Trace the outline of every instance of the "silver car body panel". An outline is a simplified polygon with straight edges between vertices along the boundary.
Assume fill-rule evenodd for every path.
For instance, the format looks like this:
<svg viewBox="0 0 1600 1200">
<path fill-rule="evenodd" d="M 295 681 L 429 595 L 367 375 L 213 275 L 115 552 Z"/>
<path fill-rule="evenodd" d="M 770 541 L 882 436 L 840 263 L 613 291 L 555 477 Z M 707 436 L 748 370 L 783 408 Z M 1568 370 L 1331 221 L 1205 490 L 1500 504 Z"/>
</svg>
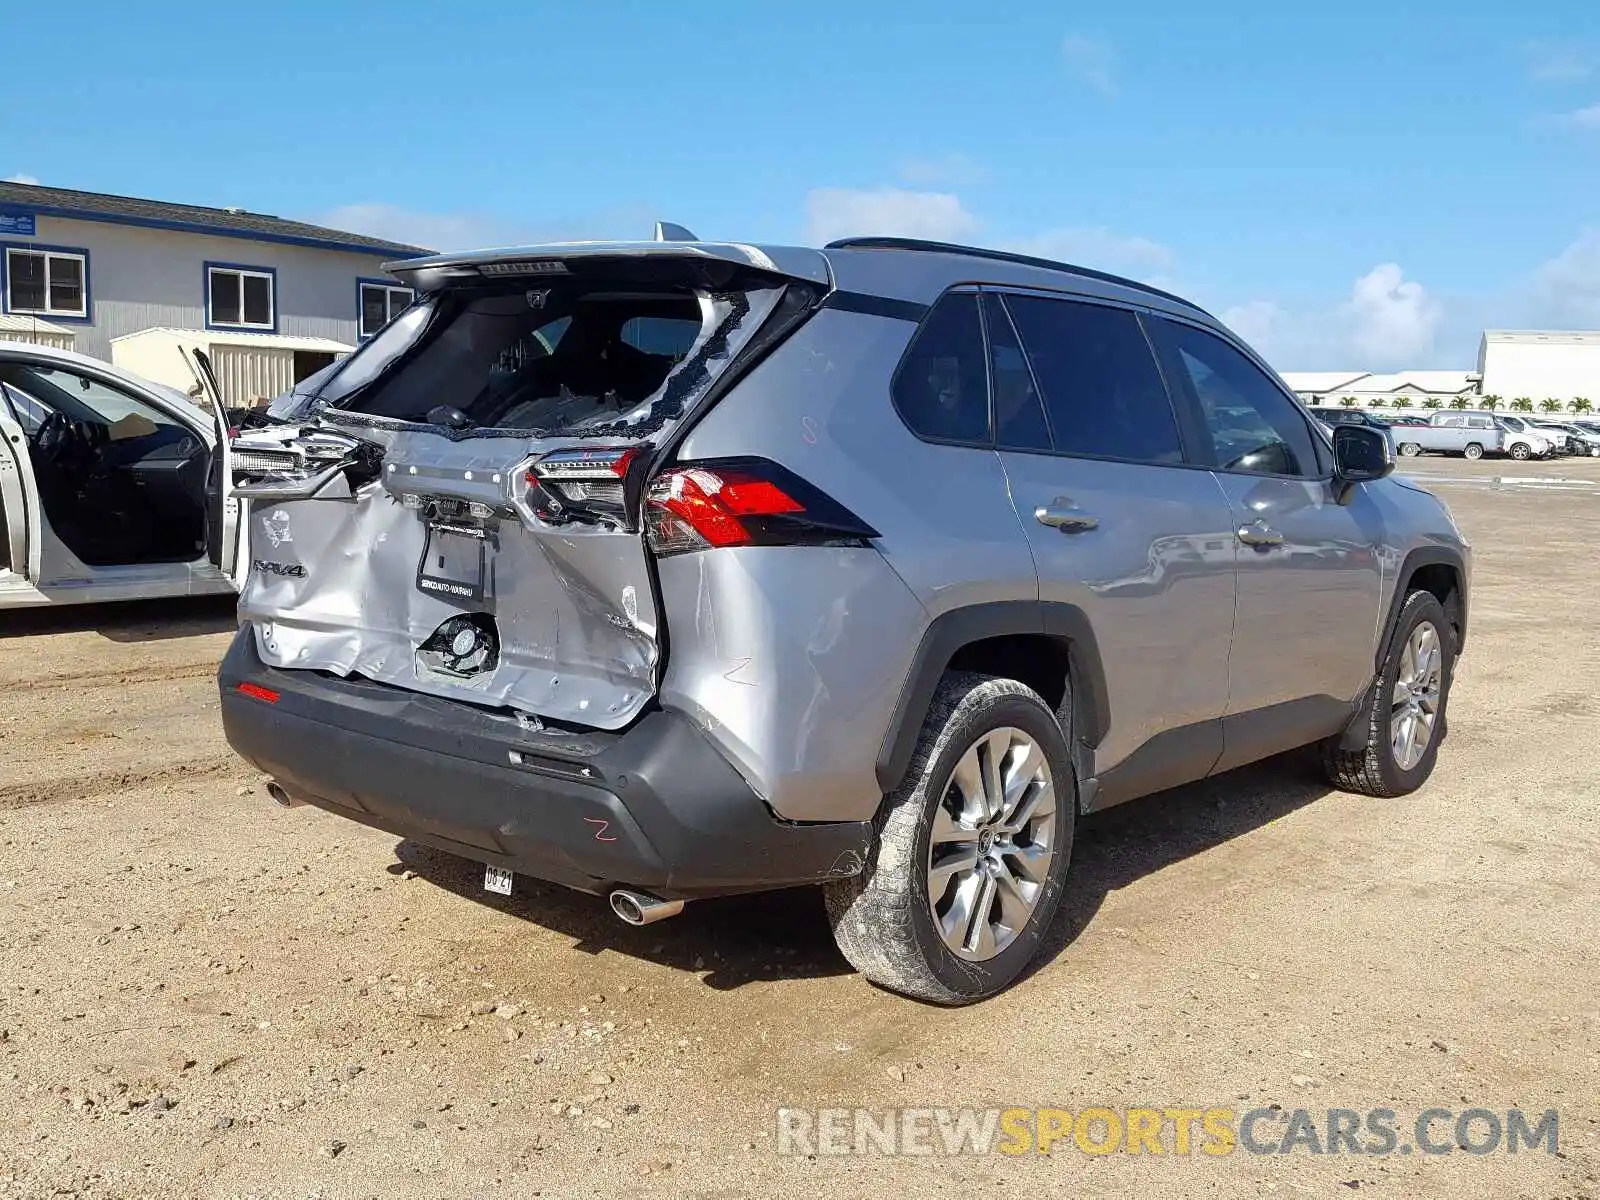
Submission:
<svg viewBox="0 0 1600 1200">
<path fill-rule="evenodd" d="M 1110 723 L 1093 759 L 1097 775 L 1115 767 L 1164 730 L 1216 720 L 1224 715 L 1229 702 L 1228 663 L 1234 632 L 1236 542 L 1227 503 L 1215 477 L 1206 470 L 1007 452 L 1001 456 L 1038 570 L 1041 600 L 1074 605 L 1090 619 L 1104 667 Z M 1074 509 L 1097 523 L 1081 533 L 1050 527 L 1031 517 L 1037 509 Z"/>
</svg>

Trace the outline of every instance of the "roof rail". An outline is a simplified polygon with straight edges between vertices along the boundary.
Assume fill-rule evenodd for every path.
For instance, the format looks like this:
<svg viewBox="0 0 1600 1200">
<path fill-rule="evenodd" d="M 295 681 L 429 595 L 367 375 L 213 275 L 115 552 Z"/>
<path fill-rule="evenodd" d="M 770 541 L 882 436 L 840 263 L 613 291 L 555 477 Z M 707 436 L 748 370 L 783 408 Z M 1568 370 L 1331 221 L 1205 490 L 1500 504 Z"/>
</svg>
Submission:
<svg viewBox="0 0 1600 1200">
<path fill-rule="evenodd" d="M 1110 273 L 1049 259 L 1016 253 L 920 239 L 882 236 L 863 236 L 838 239 L 826 244 L 825 249 L 867 249 L 912 251 L 950 254 L 985 259 L 1066 272 L 1161 297 L 1198 311 L 1205 312 L 1189 300 L 1150 285 Z"/>
</svg>

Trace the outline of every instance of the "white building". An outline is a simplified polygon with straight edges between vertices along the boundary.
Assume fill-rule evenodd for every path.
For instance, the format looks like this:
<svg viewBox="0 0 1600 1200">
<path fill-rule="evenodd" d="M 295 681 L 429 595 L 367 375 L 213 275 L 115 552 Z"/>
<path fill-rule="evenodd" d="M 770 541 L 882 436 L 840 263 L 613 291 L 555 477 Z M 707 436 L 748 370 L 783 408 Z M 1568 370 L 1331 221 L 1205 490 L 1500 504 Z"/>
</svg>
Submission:
<svg viewBox="0 0 1600 1200">
<path fill-rule="evenodd" d="M 1395 407 L 1402 398 L 1406 407 L 1422 407 L 1430 398 L 1438 401 L 1438 407 L 1448 407 L 1454 398 L 1476 394 L 1476 375 L 1465 371 L 1414 370 L 1383 374 L 1354 371 L 1288 372 L 1283 374 L 1284 381 L 1308 404 L 1341 405 L 1346 398 L 1353 398 L 1358 407 Z"/>
<path fill-rule="evenodd" d="M 226 346 L 237 364 L 254 357 L 223 380 L 224 399 L 231 405 L 247 404 L 287 387 L 351 351 L 412 301 L 412 292 L 381 270 L 384 263 L 422 253 L 418 247 L 238 209 L 211 208 L 0 181 L 0 339 L 49 344 L 120 363 L 130 353 L 129 368 L 159 381 L 188 386 L 181 358 L 170 344 L 162 354 L 148 352 L 173 329 L 199 344 Z"/>
<path fill-rule="evenodd" d="M 1524 396 L 1538 405 L 1547 398 L 1557 399 L 1566 407 L 1573 398 L 1587 398 L 1600 409 L 1600 331 L 1530 331 L 1485 330 L 1480 346 L 1478 362 L 1482 394 L 1499 396 L 1504 403 Z"/>
</svg>

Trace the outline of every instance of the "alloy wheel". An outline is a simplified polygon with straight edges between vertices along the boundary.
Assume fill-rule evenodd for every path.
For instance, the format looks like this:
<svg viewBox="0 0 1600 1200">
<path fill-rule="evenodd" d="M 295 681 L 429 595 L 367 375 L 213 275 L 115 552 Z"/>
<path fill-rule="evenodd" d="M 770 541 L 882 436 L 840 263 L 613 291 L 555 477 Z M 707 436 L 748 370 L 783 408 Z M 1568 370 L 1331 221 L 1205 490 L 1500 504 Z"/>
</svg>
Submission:
<svg viewBox="0 0 1600 1200">
<path fill-rule="evenodd" d="M 1391 699 L 1390 744 L 1396 767 L 1409 772 L 1420 762 L 1433 738 L 1441 699 L 1443 664 L 1442 646 L 1439 633 L 1431 622 L 1425 621 L 1418 624 L 1406 642 Z"/>
<path fill-rule="evenodd" d="M 1008 726 L 983 733 L 957 761 L 933 814 L 927 877 L 929 905 L 944 944 L 959 957 L 982 962 L 1004 951 L 1030 921 L 1046 885 L 1056 846 L 1057 798 L 1049 763 L 1039 745 L 1023 730 Z"/>
</svg>

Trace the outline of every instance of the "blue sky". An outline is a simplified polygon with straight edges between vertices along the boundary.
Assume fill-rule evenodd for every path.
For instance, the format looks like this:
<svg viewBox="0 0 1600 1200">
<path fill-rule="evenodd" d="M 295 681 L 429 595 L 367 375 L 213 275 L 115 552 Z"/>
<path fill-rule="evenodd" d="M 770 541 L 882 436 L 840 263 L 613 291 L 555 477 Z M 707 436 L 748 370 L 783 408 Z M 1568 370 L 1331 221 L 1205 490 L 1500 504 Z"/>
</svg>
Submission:
<svg viewBox="0 0 1600 1200">
<path fill-rule="evenodd" d="M 61 186 L 252 209 L 447 247 L 557 237 L 641 237 L 657 215 L 686 224 L 705 237 L 792 242 L 849 233 L 898 232 L 1034 250 L 1174 286 L 1222 314 L 1282 368 L 1470 367 L 1483 326 L 1600 326 L 1600 5 L 1580 0 L 1207 4 L 919 3 L 819 0 L 800 6 L 690 0 L 677 3 L 281 2 L 270 5 L 175 4 L 74 6 L 71 38 L 45 53 L 21 53 L 10 21 L 0 173 Z M 29 45 L 55 23 L 39 9 Z"/>
</svg>

